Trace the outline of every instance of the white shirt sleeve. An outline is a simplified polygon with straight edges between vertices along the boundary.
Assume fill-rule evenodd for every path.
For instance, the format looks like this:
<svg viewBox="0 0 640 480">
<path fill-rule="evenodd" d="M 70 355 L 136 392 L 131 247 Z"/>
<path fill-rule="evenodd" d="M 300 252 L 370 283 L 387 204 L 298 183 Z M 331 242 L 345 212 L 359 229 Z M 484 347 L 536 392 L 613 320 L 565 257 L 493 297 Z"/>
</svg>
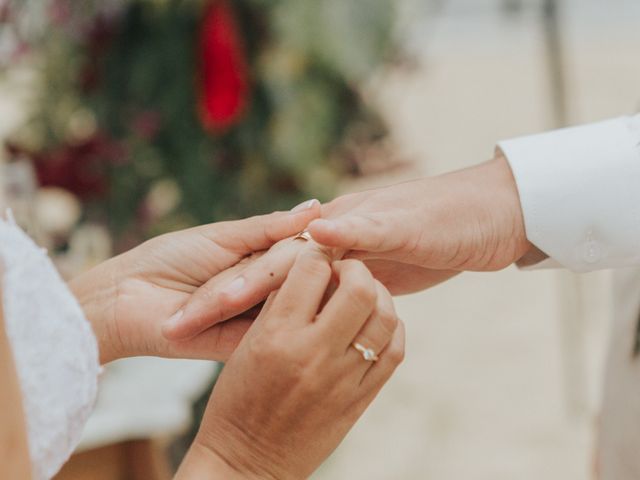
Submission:
<svg viewBox="0 0 640 480">
<path fill-rule="evenodd" d="M 498 144 L 510 164 L 518 189 L 525 222 L 526 233 L 529 241 L 549 256 L 550 260 L 543 263 L 561 265 L 577 272 L 640 265 L 640 115 L 633 117 L 622 117 L 597 123 L 503 141 Z"/>
</svg>

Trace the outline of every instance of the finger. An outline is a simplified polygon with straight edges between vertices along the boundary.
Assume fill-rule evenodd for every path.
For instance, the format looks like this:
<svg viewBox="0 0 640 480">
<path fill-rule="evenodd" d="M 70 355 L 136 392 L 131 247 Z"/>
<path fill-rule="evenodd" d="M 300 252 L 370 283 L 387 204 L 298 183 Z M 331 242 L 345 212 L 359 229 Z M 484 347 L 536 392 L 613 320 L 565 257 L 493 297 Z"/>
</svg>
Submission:
<svg viewBox="0 0 640 480">
<path fill-rule="evenodd" d="M 398 321 L 397 327 L 390 341 L 386 347 L 379 355 L 379 360 L 370 368 L 367 371 L 361 382 L 361 387 L 377 391 L 387 382 L 397 367 L 401 364 L 404 359 L 405 353 L 405 327 L 403 321 Z"/>
<path fill-rule="evenodd" d="M 294 235 L 305 229 L 309 222 L 320 216 L 320 203 L 315 199 L 302 203 L 289 212 L 275 212 L 271 214 L 253 217 L 237 221 L 224 222 L 197 227 L 198 231 L 208 237 L 224 248 L 243 255 L 267 249 L 279 241 Z"/>
<path fill-rule="evenodd" d="M 353 346 L 358 345 L 370 350 L 376 357 L 380 354 L 390 341 L 397 327 L 399 321 L 395 310 L 391 296 L 384 286 L 380 283 L 376 281 L 377 299 L 377 304 L 374 311 L 348 347 L 346 354 L 353 359 L 353 363 L 361 363 L 363 375 L 373 363 L 364 358 L 364 353 Z"/>
<path fill-rule="evenodd" d="M 269 315 L 269 322 L 285 327 L 293 325 L 305 325 L 314 321 L 330 282 L 332 274 L 329 257 L 320 247 L 307 248 L 299 255 L 280 290 L 274 300 Z"/>
<path fill-rule="evenodd" d="M 402 361 L 404 357 L 405 329 L 404 325 L 400 320 L 391 340 L 385 349 L 381 354 L 380 360 L 372 365 L 366 372 L 357 386 L 360 394 L 354 402 L 351 408 L 353 415 L 358 417 L 363 413 L 376 397 L 382 388 L 390 378 L 397 367 Z M 348 382 L 352 379 L 346 379 Z"/>
<path fill-rule="evenodd" d="M 161 332 L 166 339 L 176 341 L 191 338 L 217 323 L 230 318 L 244 311 L 232 313 L 227 304 L 216 301 L 212 296 L 215 292 L 215 286 L 220 283 L 229 283 L 245 269 L 248 261 L 257 261 L 263 253 L 259 252 L 250 259 L 246 259 L 232 267 L 221 272 L 197 289 L 180 309 L 162 324 Z M 246 311 L 255 305 L 248 305 Z"/>
<path fill-rule="evenodd" d="M 335 247 L 350 250 L 359 250 L 373 252 L 386 252 L 395 250 L 401 247 L 402 236 L 393 234 L 398 228 L 396 217 L 389 215 L 382 216 L 373 214 L 367 215 L 357 214 L 351 215 L 347 214 L 333 219 L 318 219 L 311 221 L 307 229 L 314 240 L 323 245 L 330 247 Z"/>
<path fill-rule="evenodd" d="M 377 299 L 375 280 L 362 262 L 354 260 L 342 260 L 333 263 L 333 270 L 337 278 L 338 285 L 335 292 L 324 307 L 317 320 L 318 327 L 324 330 L 328 338 L 339 347 L 346 348 L 351 342 L 373 311 L 375 307 Z"/>
<path fill-rule="evenodd" d="M 241 313 L 261 302 L 273 291 L 281 286 L 305 242 L 286 239 L 277 244 L 270 250 L 254 260 L 245 263 L 239 268 L 228 269 L 209 280 L 194 293 L 177 317 L 173 317 L 164 325 L 163 334 L 170 339 L 182 339 L 191 337 L 209 327 Z"/>
<path fill-rule="evenodd" d="M 274 301 L 279 291 L 280 290 L 276 290 L 272 292 L 271 292 L 264 303 L 264 305 L 260 313 L 257 318 L 261 318 L 262 317 L 270 311 Z"/>
<path fill-rule="evenodd" d="M 209 290 L 209 297 L 216 302 L 225 312 L 226 318 L 239 314 L 254 305 L 266 299 L 269 294 L 282 286 L 298 255 L 305 246 L 305 242 L 287 239 L 277 244 L 255 261 L 248 263 L 242 271 L 230 281 L 225 278 L 224 281 L 216 282 L 212 281 Z M 221 322 L 224 318 L 220 318 L 216 320 Z"/>
<path fill-rule="evenodd" d="M 241 317 L 232 319 L 214 326 L 206 330 L 195 337 L 187 340 L 177 341 L 167 341 L 167 346 L 163 351 L 170 352 L 170 356 L 178 358 L 202 359 L 220 361 L 226 361 L 236 348 L 244 336 L 254 323 L 253 319 Z"/>
</svg>

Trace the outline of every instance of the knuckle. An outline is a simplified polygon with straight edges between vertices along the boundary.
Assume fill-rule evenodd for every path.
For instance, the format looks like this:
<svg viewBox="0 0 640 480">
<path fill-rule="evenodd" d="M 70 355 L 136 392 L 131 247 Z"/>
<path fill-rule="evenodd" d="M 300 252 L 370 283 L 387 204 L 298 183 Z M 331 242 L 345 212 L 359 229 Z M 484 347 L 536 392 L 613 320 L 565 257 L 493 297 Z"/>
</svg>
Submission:
<svg viewBox="0 0 640 480">
<path fill-rule="evenodd" d="M 208 293 L 207 304 L 212 306 L 215 312 L 220 316 L 224 316 L 243 308 L 244 308 L 246 300 L 238 296 L 228 292 L 224 291 L 217 292 L 213 290 Z"/>
<path fill-rule="evenodd" d="M 400 365 L 404 361 L 405 357 L 405 349 L 404 345 L 391 348 L 387 351 L 388 357 L 390 362 L 394 367 Z"/>
<path fill-rule="evenodd" d="M 289 353 L 283 353 L 279 356 L 282 361 L 279 367 L 279 375 L 287 379 L 287 383 L 300 394 L 307 397 L 312 397 L 320 393 L 322 382 L 327 373 L 318 369 L 314 360 L 311 356 L 300 350 L 291 351 L 289 344 Z"/>
<path fill-rule="evenodd" d="M 269 331 L 265 331 L 257 335 L 251 339 L 250 348 L 252 355 L 257 363 L 261 365 L 275 365 L 280 368 L 283 365 L 296 365 L 294 350 L 288 347 L 291 343 L 288 337 L 282 333 Z"/>
<path fill-rule="evenodd" d="M 373 282 L 367 280 L 366 277 L 359 277 L 346 283 L 344 286 L 349 297 L 360 305 L 369 306 L 375 303 L 376 299 L 376 290 Z"/>
<path fill-rule="evenodd" d="M 214 299 L 216 291 L 215 287 L 207 283 L 201 286 L 197 292 L 196 292 L 198 296 L 202 303 L 206 303 L 210 302 Z"/>
<path fill-rule="evenodd" d="M 329 260 L 325 253 L 318 249 L 308 249 L 300 253 L 297 261 L 300 269 L 310 276 L 317 276 L 330 274 L 330 267 Z"/>
<path fill-rule="evenodd" d="M 249 344 L 249 349 L 253 357 L 259 362 L 272 360 L 278 349 L 277 349 L 272 335 L 262 334 L 261 335 L 257 335 L 251 338 Z"/>
<path fill-rule="evenodd" d="M 307 381 L 307 377 L 315 377 L 309 373 L 313 368 L 313 356 L 304 348 L 300 348 L 292 342 L 292 336 L 286 331 L 266 329 L 263 332 L 252 339 L 250 346 L 254 359 L 262 365 L 269 364 L 277 366 L 280 374 L 287 377 L 296 383 L 303 383 Z"/>
<path fill-rule="evenodd" d="M 261 226 L 263 235 L 270 243 L 276 243 L 282 239 L 280 232 L 283 228 L 289 227 L 290 217 L 285 215 L 281 212 L 273 212 L 266 215 L 254 217 L 255 221 L 262 225 Z"/>
<path fill-rule="evenodd" d="M 399 321 L 398 316 L 391 310 L 387 308 L 378 310 L 378 316 L 380 323 L 382 327 L 388 335 L 392 335 L 398 327 Z"/>
<path fill-rule="evenodd" d="M 321 389 L 321 383 L 318 378 L 313 376 L 309 374 L 307 370 L 303 369 L 298 369 L 298 374 L 296 380 L 296 386 L 298 390 L 302 395 L 307 396 L 313 396 L 319 393 Z"/>
</svg>

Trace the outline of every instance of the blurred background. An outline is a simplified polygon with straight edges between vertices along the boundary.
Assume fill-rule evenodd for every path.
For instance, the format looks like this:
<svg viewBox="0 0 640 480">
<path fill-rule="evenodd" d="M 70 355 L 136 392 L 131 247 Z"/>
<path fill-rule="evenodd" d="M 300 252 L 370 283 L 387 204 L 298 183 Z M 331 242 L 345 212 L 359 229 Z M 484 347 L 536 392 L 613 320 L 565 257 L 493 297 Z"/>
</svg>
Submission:
<svg viewBox="0 0 640 480">
<path fill-rule="evenodd" d="M 2 142 L 2 195 L 31 234 L 54 253 L 63 275 L 72 275 L 151 236 L 190 225 L 290 207 L 309 197 L 328 199 L 337 194 L 456 169 L 489 159 L 499 139 L 630 113 L 640 106 L 639 3 L 633 0 L 339 0 L 85 1 L 0 0 L 0 138 Z M 317 472 L 313 479 L 591 479 L 602 371 L 610 320 L 609 276 L 606 272 L 579 276 L 560 271 L 523 272 L 511 268 L 495 274 L 465 274 L 427 292 L 398 299 L 398 309 L 408 328 L 407 361 L 342 445 Z M 206 396 L 218 367 L 206 362 L 136 359 L 111 365 L 104 376 L 101 396 L 80 450 L 60 479 L 166 479 L 187 443 L 202 396 Z"/>
</svg>

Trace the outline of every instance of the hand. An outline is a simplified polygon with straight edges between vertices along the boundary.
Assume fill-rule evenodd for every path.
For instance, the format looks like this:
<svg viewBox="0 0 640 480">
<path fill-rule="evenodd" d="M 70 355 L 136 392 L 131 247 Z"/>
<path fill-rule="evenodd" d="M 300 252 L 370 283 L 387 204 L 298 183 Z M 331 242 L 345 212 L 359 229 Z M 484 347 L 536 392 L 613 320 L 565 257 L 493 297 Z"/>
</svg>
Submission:
<svg viewBox="0 0 640 480">
<path fill-rule="evenodd" d="M 184 340 L 195 336 L 209 328 L 242 314 L 264 301 L 270 293 L 279 289 L 286 278 L 297 256 L 305 247 L 305 240 L 289 238 L 277 243 L 269 251 L 256 253 L 233 267 L 221 272 L 202 285 L 189 299 L 183 310 L 182 317 L 169 328 L 164 330 L 165 337 L 171 340 Z M 459 273 L 447 270 L 434 270 L 389 260 L 373 259 L 364 262 L 374 276 L 378 280 L 394 295 L 407 293 L 428 288 Z M 342 258 L 344 251 L 333 249 L 332 254 L 334 259 Z"/>
<path fill-rule="evenodd" d="M 241 262 L 247 255 L 267 249 L 279 240 L 293 235 L 305 228 L 309 221 L 319 216 L 320 207 L 317 201 L 307 202 L 291 212 L 279 213 L 232 222 L 226 222 L 202 226 L 157 237 L 132 250 L 110 260 L 70 282 L 70 287 L 79 300 L 96 333 L 103 363 L 126 356 L 146 355 L 224 360 L 234 349 L 252 322 L 246 315 L 202 332 L 198 335 L 185 341 L 169 341 L 162 334 L 162 325 L 180 316 L 181 310 L 195 292 L 213 276 Z"/>
<path fill-rule="evenodd" d="M 202 285 L 189 299 L 183 310 L 183 314 L 180 319 L 172 324 L 170 328 L 165 328 L 163 333 L 170 340 L 183 340 L 194 337 L 207 329 L 240 315 L 265 301 L 269 295 L 281 287 L 299 254 L 309 246 L 306 240 L 294 237 L 285 239 L 275 244 L 266 252 L 259 252 L 246 258 L 235 266 L 221 272 Z M 335 260 L 342 258 L 342 252 L 331 249 L 324 249 Z"/>
<path fill-rule="evenodd" d="M 182 340 L 190 338 L 215 325 L 243 314 L 263 302 L 271 292 L 278 290 L 286 278 L 297 256 L 308 245 L 302 240 L 289 238 L 275 244 L 269 251 L 255 254 L 212 278 L 198 289 L 189 299 L 184 308 L 184 313 L 179 321 L 172 326 L 171 330 L 163 331 L 169 340 Z M 364 263 L 374 276 L 378 280 L 393 294 L 408 293 L 417 289 L 426 289 L 459 272 L 432 270 L 388 260 L 371 260 Z M 344 255 L 342 251 L 331 251 L 333 258 L 338 259 Z"/>
<path fill-rule="evenodd" d="M 312 221 L 307 230 L 319 244 L 350 250 L 347 257 L 376 261 L 376 268 L 385 272 L 386 283 L 393 287 L 395 282 L 404 282 L 401 290 L 412 290 L 446 279 L 463 270 L 487 271 L 502 269 L 521 258 L 531 247 L 526 238 L 523 219 L 516 186 L 506 159 L 499 155 L 493 160 L 474 167 L 440 176 L 340 197 L 323 207 L 322 219 Z M 405 265 L 424 268 L 423 272 L 413 269 L 413 280 L 407 283 L 400 278 L 405 272 Z M 379 261 L 394 262 L 384 265 Z"/>
<path fill-rule="evenodd" d="M 445 175 L 340 197 L 323 207 L 323 218 L 310 222 L 308 230 L 317 242 L 347 253 L 345 257 L 361 259 L 392 294 L 405 294 L 428 288 L 454 276 L 463 270 L 496 270 L 506 267 L 521 257 L 530 247 L 525 235 L 522 215 L 514 180 L 506 160 L 499 158 L 476 167 Z M 286 240 L 264 255 L 214 277 L 194 295 L 186 306 L 184 315 L 171 331 L 164 331 L 173 340 L 188 338 L 259 303 L 282 284 L 300 248 L 300 241 Z"/>
<path fill-rule="evenodd" d="M 308 477 L 339 443 L 388 379 L 402 359 L 404 352 L 404 330 L 394 311 L 390 295 L 371 275 L 361 262 L 353 260 L 333 262 L 333 270 L 336 280 L 335 292 L 326 300 L 327 290 L 331 288 L 332 270 L 328 257 L 311 244 L 303 244 L 305 249 L 298 257 L 281 289 L 270 296 L 262 312 L 229 360 L 215 387 L 194 444 L 176 478 L 300 479 Z M 355 341 L 371 349 L 379 355 L 379 362 L 367 362 L 351 344 Z M 224 468 L 217 477 L 213 468 Z"/>
</svg>

